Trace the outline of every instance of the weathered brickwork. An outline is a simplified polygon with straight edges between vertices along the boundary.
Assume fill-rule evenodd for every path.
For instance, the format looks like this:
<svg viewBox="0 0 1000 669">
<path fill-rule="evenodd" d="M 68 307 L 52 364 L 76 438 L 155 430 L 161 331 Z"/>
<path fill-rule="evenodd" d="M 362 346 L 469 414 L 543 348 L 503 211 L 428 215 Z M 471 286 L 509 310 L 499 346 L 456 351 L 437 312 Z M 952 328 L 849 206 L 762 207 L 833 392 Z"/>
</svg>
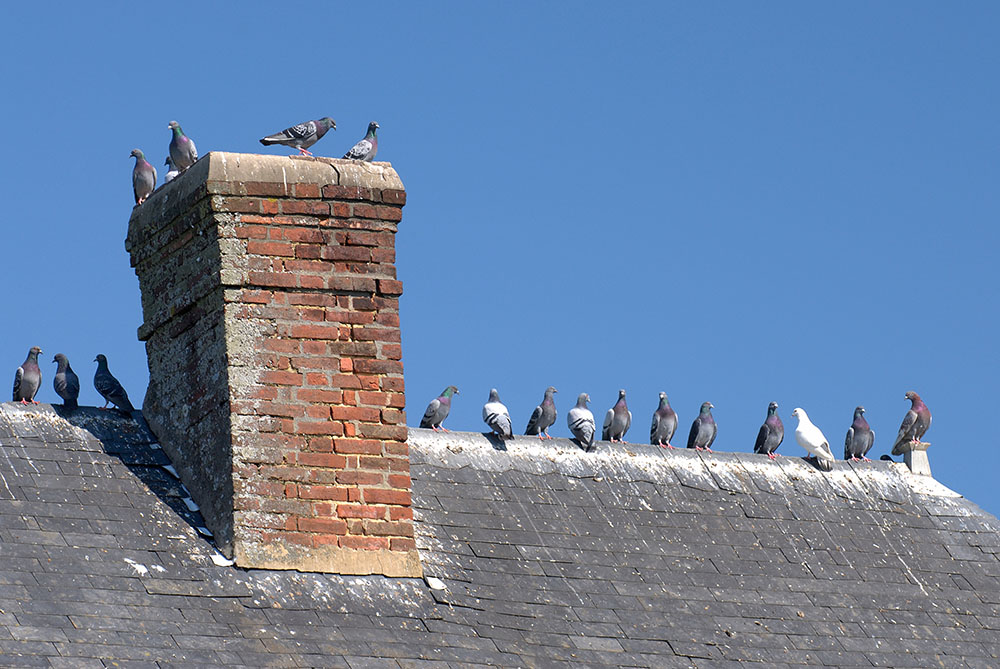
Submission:
<svg viewBox="0 0 1000 669">
<path fill-rule="evenodd" d="M 126 244 L 141 285 L 144 320 L 138 335 L 146 342 L 151 381 L 143 411 L 207 519 L 221 549 L 243 566 L 347 573 L 420 574 L 413 533 L 398 300 L 403 287 L 396 277 L 394 239 L 407 194 L 390 164 L 213 152 L 134 211 Z"/>
</svg>

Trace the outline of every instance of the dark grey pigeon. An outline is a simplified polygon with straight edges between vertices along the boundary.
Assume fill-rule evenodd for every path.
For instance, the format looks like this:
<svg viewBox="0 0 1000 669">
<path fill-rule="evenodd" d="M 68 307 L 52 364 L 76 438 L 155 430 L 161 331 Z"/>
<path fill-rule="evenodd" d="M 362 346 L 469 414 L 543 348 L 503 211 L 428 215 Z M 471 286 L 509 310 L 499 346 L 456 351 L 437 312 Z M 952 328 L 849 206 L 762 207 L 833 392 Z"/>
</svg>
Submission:
<svg viewBox="0 0 1000 669">
<path fill-rule="evenodd" d="M 594 438 L 596 431 L 596 424 L 592 413 L 586 405 L 590 400 L 588 393 L 581 393 L 576 404 L 567 414 L 567 422 L 571 433 L 585 451 L 591 451 L 594 446 Z"/>
<path fill-rule="evenodd" d="M 368 162 L 372 162 L 378 150 L 378 141 L 376 135 L 376 130 L 380 127 L 377 122 L 373 121 L 369 124 L 366 136 L 351 148 L 342 158 L 346 159 Z"/>
<path fill-rule="evenodd" d="M 13 387 L 13 401 L 19 401 L 23 404 L 38 403 L 34 398 L 40 388 L 42 379 L 41 372 L 37 363 L 38 355 L 43 352 L 38 346 L 30 348 L 25 362 L 16 370 Z"/>
<path fill-rule="evenodd" d="M 304 122 L 288 128 L 280 132 L 260 139 L 260 143 L 266 145 L 280 144 L 297 149 L 301 155 L 312 155 L 307 149 L 324 136 L 328 130 L 336 129 L 336 122 L 328 116 L 321 119 Z"/>
<path fill-rule="evenodd" d="M 709 402 L 704 402 L 701 406 L 700 412 L 698 416 L 694 421 L 690 430 L 687 448 L 693 448 L 697 450 L 704 450 L 711 451 L 711 446 L 716 438 L 717 428 L 714 418 L 711 412 L 714 405 Z"/>
<path fill-rule="evenodd" d="M 107 410 L 109 402 L 113 404 L 121 411 L 129 415 L 133 413 L 134 409 L 121 383 L 110 373 L 106 356 L 100 353 L 94 360 L 99 364 L 94 377 L 94 387 L 106 401 L 105 406 L 99 408 Z"/>
<path fill-rule="evenodd" d="M 497 436 L 503 439 L 509 439 L 513 437 L 512 432 L 512 426 L 508 408 L 500 401 L 497 389 L 491 389 L 488 402 L 483 406 L 483 420 Z"/>
<path fill-rule="evenodd" d="M 770 402 L 767 412 L 766 418 L 759 431 L 754 447 L 754 452 L 758 454 L 765 454 L 771 459 L 776 459 L 777 455 L 775 452 L 782 442 L 784 435 L 784 428 L 781 420 L 777 413 L 778 404 L 775 402 Z"/>
<path fill-rule="evenodd" d="M 420 428 L 430 428 L 436 431 L 440 430 L 449 431 L 440 425 L 447 417 L 450 411 L 450 407 L 452 396 L 459 393 L 457 387 L 450 385 L 444 390 L 440 396 L 430 402 L 420 423 Z"/>
<path fill-rule="evenodd" d="M 618 441 L 624 443 L 624 437 L 630 427 L 632 416 L 627 407 L 625 396 L 625 390 L 621 388 L 616 404 L 606 413 L 602 431 L 602 440 L 614 442 Z"/>
<path fill-rule="evenodd" d="M 559 391 L 551 386 L 546 389 L 542 403 L 536 407 L 530 417 L 525 432 L 526 435 L 538 435 L 539 439 L 548 438 L 552 438 L 548 433 L 548 428 L 553 425 L 557 417 L 557 412 L 554 403 L 553 394 Z"/>
<path fill-rule="evenodd" d="M 67 358 L 64 354 L 60 353 L 54 356 L 54 362 L 57 363 L 57 371 L 53 380 L 53 386 L 56 392 L 63 400 L 63 406 L 67 409 L 74 409 L 78 407 L 78 399 L 80 391 L 80 382 L 78 377 L 73 371 Z"/>
<path fill-rule="evenodd" d="M 650 431 L 650 444 L 673 449 L 674 447 L 669 443 L 676 430 L 678 420 L 675 412 L 670 406 L 666 392 L 659 392 L 659 405 L 652 418 L 652 423 Z"/>
<path fill-rule="evenodd" d="M 157 178 L 157 173 L 155 169 L 145 158 L 143 152 L 137 148 L 131 151 L 130 156 L 136 159 L 132 174 L 133 187 L 135 200 L 137 205 L 142 204 L 155 189 Z"/>
<path fill-rule="evenodd" d="M 908 442 L 918 444 L 930 426 L 932 416 L 930 410 L 915 391 L 908 391 L 904 396 L 911 401 L 911 407 L 905 416 L 895 441 L 892 451 L 892 455 L 900 455 L 904 453 L 904 445 Z"/>
<path fill-rule="evenodd" d="M 865 410 L 864 406 L 857 406 L 854 412 L 853 423 L 846 433 L 844 459 L 856 461 L 860 460 L 871 461 L 865 456 L 873 446 L 875 434 L 864 417 Z"/>
<path fill-rule="evenodd" d="M 172 132 L 172 137 L 169 146 L 169 154 L 173 164 L 180 172 L 184 172 L 197 161 L 198 157 L 197 150 L 193 141 L 183 133 L 182 129 L 176 121 L 172 121 L 167 125 Z"/>
</svg>

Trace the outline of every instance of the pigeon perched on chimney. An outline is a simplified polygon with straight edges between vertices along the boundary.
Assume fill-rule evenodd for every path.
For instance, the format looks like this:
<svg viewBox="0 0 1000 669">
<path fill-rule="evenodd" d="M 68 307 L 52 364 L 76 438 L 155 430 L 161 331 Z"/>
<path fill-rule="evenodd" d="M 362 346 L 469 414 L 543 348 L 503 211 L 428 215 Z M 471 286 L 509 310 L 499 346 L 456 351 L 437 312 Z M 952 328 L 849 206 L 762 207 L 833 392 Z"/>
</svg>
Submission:
<svg viewBox="0 0 1000 669">
<path fill-rule="evenodd" d="M 552 438 L 548 433 L 548 428 L 553 425 L 557 417 L 557 412 L 554 403 L 553 394 L 558 392 L 554 387 L 550 386 L 546 390 L 541 404 L 536 407 L 530 417 L 525 432 L 526 435 L 538 435 L 539 439 L 548 438 Z"/>
<path fill-rule="evenodd" d="M 892 451 L 892 455 L 900 455 L 904 453 L 904 445 L 908 443 L 919 443 L 929 427 L 932 419 L 930 410 L 915 391 L 907 391 L 904 398 L 911 400 L 911 407 L 906 414 L 896 438 Z"/>
<path fill-rule="evenodd" d="M 260 143 L 266 146 L 276 144 L 284 145 L 297 149 L 301 155 L 313 155 L 308 149 L 325 135 L 327 131 L 336 129 L 336 124 L 333 118 L 325 117 L 317 120 L 313 120 L 298 124 L 274 134 L 260 139 Z"/>
<path fill-rule="evenodd" d="M 19 401 L 23 404 L 38 403 L 34 398 L 41 385 L 42 378 L 40 369 L 37 363 L 38 355 L 43 351 L 35 345 L 29 351 L 26 359 L 16 371 L 13 386 L 13 401 Z"/>
<path fill-rule="evenodd" d="M 624 437 L 630 426 L 632 417 L 631 413 L 628 409 L 625 397 L 626 393 L 624 389 L 620 389 L 617 403 L 606 413 L 603 425 L 602 436 L 602 440 L 614 442 L 618 441 L 624 443 Z"/>
<path fill-rule="evenodd" d="M 376 135 L 376 130 L 380 127 L 377 122 L 373 121 L 369 124 L 367 133 L 364 138 L 352 147 L 342 158 L 346 159 L 368 162 L 372 162 L 378 150 L 378 141 Z"/>
<path fill-rule="evenodd" d="M 792 411 L 792 416 L 798 418 L 799 422 L 795 432 L 796 439 L 803 448 L 814 457 L 817 466 L 820 470 L 828 472 L 832 470 L 833 463 L 835 459 L 830 448 L 828 441 L 819 428 L 812 423 L 804 410 L 799 407 Z"/>
<path fill-rule="evenodd" d="M 450 385 L 442 392 L 440 396 L 430 402 L 420 423 L 420 428 L 430 428 L 436 431 L 441 430 L 447 432 L 448 430 L 442 427 L 442 423 L 447 417 L 450 411 L 451 399 L 454 394 L 460 394 L 456 386 Z"/>
<path fill-rule="evenodd" d="M 110 373 L 106 356 L 98 353 L 94 361 L 99 364 L 94 377 L 94 387 L 106 401 L 105 406 L 99 408 L 107 410 L 109 402 L 113 404 L 121 411 L 129 415 L 133 413 L 134 409 L 121 383 Z"/>
<path fill-rule="evenodd" d="M 593 449 L 596 424 L 592 412 L 586 407 L 591 397 L 586 393 L 581 393 L 578 397 L 577 403 L 567 414 L 567 421 L 570 432 L 584 450 L 589 452 Z"/>
<path fill-rule="evenodd" d="M 766 418 L 759 431 L 754 447 L 754 452 L 758 454 L 765 454 L 772 460 L 778 457 L 775 452 L 782 442 L 784 435 L 783 423 L 777 413 L 778 403 L 771 401 L 768 407 Z"/>
<path fill-rule="evenodd" d="M 63 406 L 67 409 L 74 409 L 78 407 L 78 399 L 80 391 L 80 382 L 78 377 L 72 369 L 67 357 L 64 354 L 60 353 L 55 355 L 53 360 L 57 365 L 57 371 L 53 379 L 53 386 L 55 391 L 63 400 Z"/>
<path fill-rule="evenodd" d="M 498 391 L 495 388 L 490 390 L 489 399 L 483 408 L 483 420 L 487 425 L 496 435 L 502 439 L 508 439 L 513 437 L 511 420 L 508 409 L 500 400 L 498 395 Z"/>
<path fill-rule="evenodd" d="M 857 406 L 854 412 L 853 423 L 846 433 L 844 460 L 861 461 L 870 461 L 866 456 L 867 452 L 872 448 L 874 440 L 874 432 L 863 415 L 866 409 L 862 406 Z"/>
<path fill-rule="evenodd" d="M 650 433 L 650 444 L 673 449 L 674 447 L 669 443 L 676 430 L 678 420 L 675 412 L 670 406 L 666 392 L 659 392 L 659 405 L 653 415 Z"/>
<path fill-rule="evenodd" d="M 168 171 L 164 178 L 164 183 L 169 183 L 178 176 L 180 172 L 174 165 L 172 159 L 168 156 L 166 159 L 164 164 L 168 167 Z"/>
<path fill-rule="evenodd" d="M 145 158 L 143 152 L 137 148 L 131 151 L 130 156 L 136 159 L 132 174 L 133 188 L 136 205 L 142 204 L 155 189 L 157 177 L 157 173 L 155 169 Z"/>
<path fill-rule="evenodd" d="M 688 439 L 687 448 L 693 448 L 696 450 L 704 450 L 711 451 L 711 447 L 717 435 L 717 426 L 710 410 L 715 406 L 709 402 L 704 402 L 701 406 L 700 412 L 692 424 Z"/>
<path fill-rule="evenodd" d="M 198 155 L 195 143 L 190 138 L 185 135 L 180 126 L 176 121 L 172 121 L 168 124 L 168 128 L 172 130 L 172 137 L 169 146 L 169 154 L 174 166 L 181 172 L 185 171 L 197 161 Z"/>
</svg>

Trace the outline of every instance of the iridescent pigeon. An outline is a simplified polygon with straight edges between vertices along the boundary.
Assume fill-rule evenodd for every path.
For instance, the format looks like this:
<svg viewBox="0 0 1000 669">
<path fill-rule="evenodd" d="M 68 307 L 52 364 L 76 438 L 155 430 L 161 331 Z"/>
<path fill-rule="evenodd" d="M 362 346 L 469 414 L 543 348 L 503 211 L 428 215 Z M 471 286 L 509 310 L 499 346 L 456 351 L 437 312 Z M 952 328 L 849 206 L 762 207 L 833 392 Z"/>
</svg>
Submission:
<svg viewBox="0 0 1000 669">
<path fill-rule="evenodd" d="M 548 428 L 553 425 L 557 417 L 557 412 L 554 403 L 553 394 L 557 392 L 555 388 L 551 386 L 546 389 L 542 403 L 536 407 L 530 417 L 525 432 L 526 435 L 538 435 L 539 439 L 548 438 L 552 438 L 548 433 Z"/>
<path fill-rule="evenodd" d="M 168 128 L 172 130 L 172 137 L 169 146 L 169 154 L 174 166 L 181 172 L 185 171 L 197 161 L 198 155 L 195 143 L 183 133 L 182 129 L 176 121 L 172 121 L 168 124 Z"/>
<path fill-rule="evenodd" d="M 64 354 L 60 353 L 54 356 L 54 362 L 57 363 L 57 371 L 53 379 L 53 386 L 55 391 L 63 400 L 63 406 L 67 409 L 75 409 L 78 405 L 78 399 L 80 391 L 80 382 L 78 377 L 71 368 L 67 357 Z"/>
<path fill-rule="evenodd" d="M 589 452 L 593 449 L 596 424 L 592 413 L 586 405 L 590 400 L 588 393 L 581 393 L 578 397 L 577 403 L 567 414 L 567 424 L 572 435 L 585 450 Z"/>
<path fill-rule="evenodd" d="M 164 178 L 164 183 L 169 183 L 178 176 L 180 172 L 173 164 L 172 159 L 168 156 L 166 159 L 164 164 L 168 167 L 168 171 Z"/>
<path fill-rule="evenodd" d="M 932 419 L 930 410 L 915 391 L 908 391 L 904 397 L 912 402 L 911 407 L 905 416 L 895 441 L 892 451 L 892 455 L 900 455 L 905 452 L 904 445 L 908 443 L 919 443 L 929 427 Z"/>
<path fill-rule="evenodd" d="M 687 446 L 690 449 L 711 451 L 711 447 L 717 435 L 717 426 L 710 410 L 715 406 L 709 402 L 704 402 L 701 406 L 700 413 L 693 422 L 689 435 Z"/>
<path fill-rule="evenodd" d="M 771 459 L 776 459 L 777 455 L 775 452 L 782 442 L 784 435 L 784 430 L 782 422 L 777 413 L 778 403 L 772 402 L 768 405 L 767 416 L 759 431 L 754 447 L 754 452 L 758 454 L 765 454 Z"/>
<path fill-rule="evenodd" d="M 130 156 L 136 159 L 132 174 L 133 187 L 135 199 L 137 205 L 142 204 L 155 189 L 157 177 L 157 173 L 154 167 L 146 160 L 142 151 L 136 148 L 131 151 Z"/>
<path fill-rule="evenodd" d="M 864 406 L 857 406 L 854 412 L 853 422 L 846 435 L 844 459 L 855 461 L 861 460 L 871 461 L 865 456 L 873 446 L 875 434 L 864 417 L 865 410 Z"/>
<path fill-rule="evenodd" d="M 107 409 L 109 402 L 113 404 L 121 411 L 129 415 L 133 413 L 134 409 L 121 383 L 110 373 L 106 356 L 100 353 L 94 360 L 99 364 L 94 377 L 94 387 L 106 401 L 104 406 L 99 409 Z"/>
<path fill-rule="evenodd" d="M 621 388 L 616 404 L 606 413 L 603 425 L 602 434 L 602 440 L 607 441 L 624 443 L 624 437 L 630 426 L 632 418 L 631 412 L 628 410 L 625 397 L 625 390 Z"/>
<path fill-rule="evenodd" d="M 447 417 L 450 411 L 451 399 L 454 394 L 459 394 L 457 387 L 450 385 L 444 390 L 440 396 L 430 402 L 420 423 L 420 428 L 430 428 L 436 431 L 441 430 L 447 432 L 448 430 L 442 427 L 442 423 Z"/>
<path fill-rule="evenodd" d="M 260 143 L 266 145 L 280 144 L 297 149 L 301 155 L 313 155 L 308 149 L 326 134 L 329 129 L 336 129 L 336 122 L 328 116 L 324 118 L 301 123 L 269 136 L 259 139 Z"/>
<path fill-rule="evenodd" d="M 659 392 L 659 405 L 652 418 L 652 422 L 650 432 L 650 444 L 673 449 L 674 447 L 669 443 L 676 430 L 678 420 L 675 412 L 670 406 L 666 392 Z"/>
<path fill-rule="evenodd" d="M 374 158 L 378 149 L 378 141 L 376 135 L 376 130 L 380 127 L 377 122 L 373 121 L 369 124 L 366 136 L 351 148 L 343 157 L 344 159 L 357 160 L 367 162 L 371 162 Z"/>
<path fill-rule="evenodd" d="M 497 389 L 491 389 L 488 402 L 483 406 L 483 420 L 487 425 L 496 435 L 502 439 L 508 439 L 513 437 L 512 432 L 512 426 L 508 408 L 500 401 Z"/>
<path fill-rule="evenodd" d="M 42 378 L 40 369 L 37 363 L 38 355 L 43 351 L 36 346 L 30 349 L 26 359 L 16 371 L 13 386 L 13 401 L 19 401 L 23 404 L 38 403 L 34 398 L 41 385 Z"/>
<path fill-rule="evenodd" d="M 819 428 L 812 423 L 804 410 L 799 407 L 792 411 L 792 416 L 798 418 L 799 422 L 795 432 L 796 440 L 805 450 L 813 456 L 817 467 L 823 471 L 831 471 L 835 459 L 830 448 L 828 441 Z"/>
</svg>

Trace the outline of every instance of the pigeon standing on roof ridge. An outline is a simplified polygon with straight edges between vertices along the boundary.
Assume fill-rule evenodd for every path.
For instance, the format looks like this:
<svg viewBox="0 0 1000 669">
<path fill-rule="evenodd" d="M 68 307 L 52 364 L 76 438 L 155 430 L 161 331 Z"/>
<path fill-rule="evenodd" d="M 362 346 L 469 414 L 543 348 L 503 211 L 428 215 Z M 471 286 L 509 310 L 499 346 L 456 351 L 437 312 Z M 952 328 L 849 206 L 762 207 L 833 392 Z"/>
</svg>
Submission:
<svg viewBox="0 0 1000 669">
<path fill-rule="evenodd" d="M 143 152 L 140 149 L 136 148 L 131 151 L 130 156 L 136 159 L 132 174 L 133 188 L 136 205 L 141 205 L 155 189 L 157 178 L 157 173 L 154 167 L 146 160 Z"/>
<path fill-rule="evenodd" d="M 175 121 L 170 121 L 168 127 L 172 132 L 171 140 L 169 146 L 169 154 L 173 164 L 181 173 L 185 171 L 197 161 L 198 157 L 198 153 L 194 141 L 185 135 L 179 124 Z"/>
<path fill-rule="evenodd" d="M 99 364 L 94 377 L 94 387 L 105 400 L 105 406 L 99 409 L 107 409 L 109 402 L 113 404 L 121 411 L 129 415 L 133 413 L 134 409 L 122 384 L 110 373 L 106 356 L 99 353 L 93 360 Z"/>
<path fill-rule="evenodd" d="M 796 440 L 810 455 L 814 456 L 817 467 L 823 471 L 830 472 L 835 459 L 827 439 L 819 428 L 813 424 L 804 410 L 799 407 L 792 411 L 792 416 L 798 418 L 799 423 L 795 431 Z"/>
<path fill-rule="evenodd" d="M 63 400 L 63 407 L 67 409 L 74 409 L 78 407 L 78 399 L 80 391 L 80 382 L 78 377 L 72 369 L 67 357 L 63 353 L 59 353 L 54 356 L 53 360 L 57 365 L 57 370 L 53 380 L 53 386 L 55 391 Z"/>
<path fill-rule="evenodd" d="M 346 159 L 368 162 L 372 162 L 378 150 L 378 141 L 376 135 L 376 130 L 380 127 L 377 122 L 371 121 L 368 127 L 367 133 L 364 138 L 354 145 L 342 158 Z"/>
<path fill-rule="evenodd" d="M 620 389 L 617 402 L 606 414 L 603 424 L 602 435 L 602 441 L 619 442 L 624 443 L 624 437 L 630 426 L 632 418 L 631 412 L 628 409 L 626 401 L 626 393 L 624 389 Z"/>
<path fill-rule="evenodd" d="M 714 406 L 711 402 L 706 401 L 701 406 L 699 414 L 693 422 L 688 439 L 687 448 L 692 448 L 699 451 L 704 450 L 711 452 L 711 447 L 717 435 L 717 426 L 711 411 Z"/>
<path fill-rule="evenodd" d="M 449 414 L 452 396 L 460 393 L 455 385 L 449 385 L 441 394 L 440 396 L 431 401 L 425 411 L 420 423 L 420 428 L 430 428 L 436 431 L 449 431 L 441 425 Z"/>
<path fill-rule="evenodd" d="M 300 123 L 274 134 L 264 137 L 259 140 L 261 144 L 266 146 L 276 144 L 284 145 L 297 149 L 300 155 L 314 155 L 307 150 L 326 134 L 328 130 L 336 130 L 336 122 L 330 117 L 323 118 Z"/>
<path fill-rule="evenodd" d="M 483 406 L 483 420 L 498 437 L 502 439 L 509 439 L 513 437 L 511 419 L 507 407 L 500 401 L 497 389 L 494 388 L 490 390 L 488 402 Z"/>
<path fill-rule="evenodd" d="M 874 432 L 863 415 L 866 409 L 862 406 L 857 406 L 854 412 L 853 423 L 846 433 L 844 459 L 854 461 L 870 461 L 866 456 L 874 444 Z"/>
<path fill-rule="evenodd" d="M 12 397 L 13 401 L 19 401 L 23 404 L 39 404 L 34 398 L 40 388 L 42 379 L 41 371 L 37 363 L 38 355 L 43 352 L 37 345 L 30 349 L 24 362 L 18 368 L 15 373 Z"/>
<path fill-rule="evenodd" d="M 775 452 L 782 442 L 784 435 L 784 428 L 781 420 L 777 413 L 778 404 L 773 401 L 769 403 L 766 418 L 759 431 L 754 447 L 754 452 L 758 454 L 765 454 L 772 460 L 778 457 Z"/>
<path fill-rule="evenodd" d="M 911 407 L 905 415 L 892 449 L 892 455 L 900 455 L 905 452 L 904 445 L 919 443 L 928 429 L 932 418 L 930 410 L 918 394 L 914 391 L 906 391 L 905 398 L 911 400 Z"/>
<path fill-rule="evenodd" d="M 178 169 L 173 163 L 172 159 L 168 155 L 164 164 L 169 168 L 164 178 L 164 184 L 168 183 L 177 177 L 180 173 Z"/>
<path fill-rule="evenodd" d="M 547 438 L 552 439 L 548 432 L 548 428 L 556 422 L 557 412 L 554 403 L 553 393 L 559 392 L 553 386 L 549 386 L 545 391 L 542 402 L 535 408 L 529 419 L 525 432 L 526 435 L 538 435 L 539 439 Z"/>
<path fill-rule="evenodd" d="M 584 450 L 588 452 L 594 448 L 594 438 L 596 431 L 596 423 L 593 415 L 586 404 L 591 400 L 587 393 L 581 393 L 578 397 L 577 404 L 567 412 L 567 422 L 570 432 Z"/>
<path fill-rule="evenodd" d="M 664 392 L 659 392 L 659 407 L 654 411 L 650 431 L 650 444 L 672 449 L 675 448 L 669 443 L 675 433 L 678 422 L 677 416 L 675 412 L 671 407 L 669 403 L 667 394 Z"/>
</svg>

